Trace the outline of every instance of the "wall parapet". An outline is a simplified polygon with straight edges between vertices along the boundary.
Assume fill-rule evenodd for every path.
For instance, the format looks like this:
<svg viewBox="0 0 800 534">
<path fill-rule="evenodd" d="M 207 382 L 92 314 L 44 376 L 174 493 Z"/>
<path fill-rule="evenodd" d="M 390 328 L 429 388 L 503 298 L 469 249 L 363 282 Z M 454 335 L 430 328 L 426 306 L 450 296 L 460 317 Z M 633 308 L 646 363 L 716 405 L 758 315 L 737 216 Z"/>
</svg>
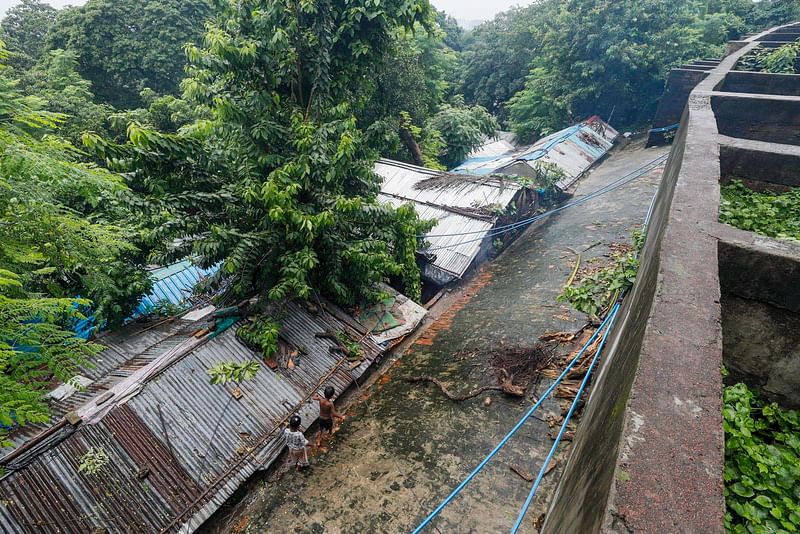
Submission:
<svg viewBox="0 0 800 534">
<path fill-rule="evenodd" d="M 800 280 L 794 256 L 796 248 L 718 223 L 721 184 L 738 177 L 767 188 L 796 187 L 800 165 L 800 98 L 796 92 L 799 76 L 747 75 L 734 70 L 739 59 L 757 46 L 784 42 L 787 35 L 799 36 L 800 23 L 774 28 L 729 45 L 729 55 L 708 71 L 689 94 L 657 196 L 637 280 L 609 342 L 610 350 L 598 374 L 542 532 L 550 533 L 603 532 L 722 532 L 725 507 L 723 493 L 724 441 L 721 411 L 723 344 L 722 303 L 726 288 L 748 274 L 721 271 L 720 252 L 730 249 L 731 243 L 745 243 L 750 256 L 781 257 L 783 262 L 775 262 L 779 273 L 762 273 L 757 289 L 763 293 Z M 794 307 L 797 290 L 781 297 Z"/>
</svg>

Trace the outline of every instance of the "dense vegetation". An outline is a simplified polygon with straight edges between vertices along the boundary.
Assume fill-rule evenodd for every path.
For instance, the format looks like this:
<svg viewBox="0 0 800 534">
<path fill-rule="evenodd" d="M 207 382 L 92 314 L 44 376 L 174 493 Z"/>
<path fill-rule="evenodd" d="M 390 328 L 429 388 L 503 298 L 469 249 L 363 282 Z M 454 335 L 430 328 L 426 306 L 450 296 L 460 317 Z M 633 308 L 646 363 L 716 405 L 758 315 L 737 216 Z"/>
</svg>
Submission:
<svg viewBox="0 0 800 534">
<path fill-rule="evenodd" d="M 800 532 L 800 412 L 781 409 L 776 403 L 767 403 L 760 399 L 743 382 L 724 389 L 723 423 L 725 434 L 725 469 L 724 473 L 726 505 L 725 524 L 726 531 L 741 534 L 753 532 Z"/>
<path fill-rule="evenodd" d="M 788 192 L 780 194 L 769 191 L 757 192 L 748 188 L 740 181 L 734 181 L 729 184 L 721 187 L 721 201 L 719 217 L 720 221 L 744 230 L 753 231 L 771 237 L 800 240 L 800 188 L 793 188 Z"/>
<path fill-rule="evenodd" d="M 800 42 L 794 42 L 785 44 L 775 48 L 758 47 L 741 58 L 737 64 L 737 70 L 774 73 L 793 74 L 800 74 Z"/>
<path fill-rule="evenodd" d="M 371 166 L 380 155 L 438 168 L 451 168 L 499 127 L 511 128 L 527 140 L 596 112 L 622 128 L 648 121 L 670 65 L 718 53 L 726 39 L 799 16 L 797 2 L 786 0 L 686 0 L 676 1 L 544 0 L 505 13 L 467 33 L 452 18 L 431 8 L 427 0 L 272 0 L 88 0 L 84 6 L 56 10 L 39 0 L 22 0 L 0 24 L 0 196 L 0 437 L 14 425 L 47 418 L 41 395 L 57 381 L 68 381 L 100 348 L 72 333 L 75 322 L 91 315 L 97 327 L 122 323 L 150 286 L 145 266 L 190 257 L 203 266 L 220 263 L 230 292 L 277 301 L 323 295 L 347 307 L 377 297 L 377 282 L 390 282 L 415 298 L 421 293 L 416 258 L 419 236 L 429 227 L 409 206 L 393 209 L 376 201 L 380 183 Z M 252 344 L 269 347 L 272 327 L 251 332 Z M 587 312 L 607 302 L 609 296 L 586 291 Z"/>
<path fill-rule="evenodd" d="M 715 1 L 683 0 L 668 2 L 657 0 L 542 0 L 524 8 L 512 10 L 477 28 L 465 37 L 461 89 L 469 102 L 480 103 L 496 114 L 523 139 L 531 139 L 596 113 L 620 128 L 631 128 L 646 124 L 651 117 L 662 91 L 664 76 L 670 67 L 695 59 L 720 55 L 725 42 L 757 29 L 800 18 L 800 4 L 789 0 L 719 0 Z"/>
</svg>

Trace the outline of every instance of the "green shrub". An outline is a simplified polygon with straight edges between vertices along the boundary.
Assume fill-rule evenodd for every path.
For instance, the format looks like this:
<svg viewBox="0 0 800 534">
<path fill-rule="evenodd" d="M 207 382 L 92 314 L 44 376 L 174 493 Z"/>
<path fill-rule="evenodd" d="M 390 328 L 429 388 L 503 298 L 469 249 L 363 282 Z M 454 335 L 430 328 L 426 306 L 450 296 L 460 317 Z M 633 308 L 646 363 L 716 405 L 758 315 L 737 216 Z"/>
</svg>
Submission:
<svg viewBox="0 0 800 534">
<path fill-rule="evenodd" d="M 721 199 L 719 221 L 741 229 L 756 232 L 771 237 L 800 240 L 800 188 L 795 188 L 786 193 L 778 194 L 769 191 L 761 192 L 755 192 L 745 186 L 741 181 L 735 180 L 731 184 L 721 187 Z"/>
<path fill-rule="evenodd" d="M 726 501 L 725 528 L 728 533 L 800 532 L 800 411 L 783 410 L 775 403 L 764 403 L 743 382 L 724 389 L 723 424 L 725 435 L 725 448 L 724 493 Z"/>
</svg>

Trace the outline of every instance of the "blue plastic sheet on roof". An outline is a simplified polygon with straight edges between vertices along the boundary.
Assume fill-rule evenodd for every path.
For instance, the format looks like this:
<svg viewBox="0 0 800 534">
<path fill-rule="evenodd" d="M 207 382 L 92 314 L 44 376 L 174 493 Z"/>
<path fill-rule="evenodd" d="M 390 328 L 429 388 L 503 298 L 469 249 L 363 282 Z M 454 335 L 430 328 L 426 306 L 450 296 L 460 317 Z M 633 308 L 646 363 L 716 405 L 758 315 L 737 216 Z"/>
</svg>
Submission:
<svg viewBox="0 0 800 534">
<path fill-rule="evenodd" d="M 526 154 L 521 155 L 519 159 L 527 161 L 533 161 L 545 156 L 550 150 L 558 144 L 568 139 L 579 132 L 584 125 L 583 123 L 565 129 L 561 134 L 547 142 L 542 146 Z"/>
<path fill-rule="evenodd" d="M 132 317 L 148 314 L 154 310 L 159 302 L 168 302 L 174 305 L 181 305 L 191 296 L 195 287 L 200 281 L 216 272 L 220 268 L 216 266 L 206 269 L 198 267 L 189 260 L 184 261 L 157 269 L 151 272 L 154 282 L 151 292 L 144 297 L 134 312 Z"/>
<path fill-rule="evenodd" d="M 139 316 L 146 315 L 153 312 L 159 302 L 167 302 L 179 306 L 185 302 L 193 293 L 195 287 L 201 280 L 216 273 L 220 269 L 218 265 L 205 269 L 195 266 L 189 259 L 171 265 L 153 270 L 150 274 L 153 279 L 153 286 L 151 292 L 143 297 L 137 307 L 126 321 L 132 320 Z M 87 318 L 73 322 L 72 331 L 80 338 L 87 339 L 99 329 L 103 329 L 104 325 L 97 325 L 97 320 L 92 310 L 84 308 L 80 310 Z"/>
</svg>

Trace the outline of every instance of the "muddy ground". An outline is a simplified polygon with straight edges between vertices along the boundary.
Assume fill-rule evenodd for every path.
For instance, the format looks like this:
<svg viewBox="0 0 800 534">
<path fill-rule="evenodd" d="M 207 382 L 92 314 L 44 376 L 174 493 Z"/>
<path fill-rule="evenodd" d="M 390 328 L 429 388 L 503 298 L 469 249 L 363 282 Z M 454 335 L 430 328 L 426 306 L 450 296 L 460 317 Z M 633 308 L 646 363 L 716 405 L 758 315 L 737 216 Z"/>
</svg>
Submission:
<svg viewBox="0 0 800 534">
<path fill-rule="evenodd" d="M 578 329 L 587 318 L 555 300 L 574 265 L 576 251 L 584 251 L 584 259 L 606 255 L 612 243 L 629 241 L 631 230 L 641 224 L 660 177 L 659 169 L 623 188 L 575 208 L 565 210 L 523 233 L 501 256 L 474 273 L 471 280 L 438 303 L 432 314 L 434 318 L 412 343 L 400 348 L 370 382 L 348 396 L 347 418 L 327 447 L 313 451 L 312 468 L 307 472 L 268 473 L 257 476 L 200 530 L 206 532 L 398 533 L 411 531 L 474 467 L 495 446 L 533 402 L 534 390 L 524 399 L 512 399 L 494 391 L 460 403 L 448 400 L 434 384 L 408 384 L 405 378 L 422 374 L 438 377 L 456 394 L 495 382 L 489 367 L 489 352 L 501 344 L 530 346 L 546 331 Z M 562 411 L 556 401 L 548 400 L 472 483 L 437 518 L 428 532 L 486 533 L 508 531 L 531 485 L 509 469 L 515 464 L 535 474 L 552 443 L 545 417 Z M 637 143 L 617 151 L 578 184 L 575 197 L 588 194 L 667 152 L 666 148 L 644 149 Z M 569 447 L 562 446 L 559 463 L 545 478 L 521 531 L 535 532 L 534 520 L 546 510 Z M 545 389 L 549 383 L 542 381 L 537 391 Z"/>
</svg>

